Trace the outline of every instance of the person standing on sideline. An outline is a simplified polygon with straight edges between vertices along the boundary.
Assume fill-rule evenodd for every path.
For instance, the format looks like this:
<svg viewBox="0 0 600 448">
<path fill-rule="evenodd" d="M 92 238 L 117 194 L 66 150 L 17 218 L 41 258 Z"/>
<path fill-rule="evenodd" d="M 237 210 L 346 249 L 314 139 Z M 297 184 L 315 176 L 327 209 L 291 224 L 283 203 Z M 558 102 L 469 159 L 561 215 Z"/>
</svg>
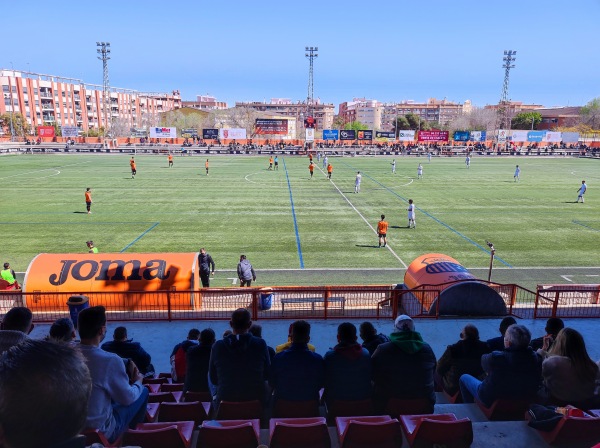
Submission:
<svg viewBox="0 0 600 448">
<path fill-rule="evenodd" d="M 252 266 L 245 255 L 241 255 L 240 260 L 237 267 L 237 272 L 241 287 L 245 286 L 250 287 L 252 282 L 256 280 L 256 275 L 254 270 Z"/>
<path fill-rule="evenodd" d="M 385 216 L 383 213 L 381 216 L 381 220 L 378 222 L 377 229 L 379 240 L 379 247 L 382 247 L 382 243 L 383 243 L 383 247 L 386 247 L 387 241 L 386 234 L 387 236 L 387 230 L 389 225 L 387 221 L 385 221 Z"/>
<path fill-rule="evenodd" d="M 358 171 L 356 176 L 355 183 L 355 193 L 359 193 L 362 176 L 360 172 L 361 171 Z"/>
<path fill-rule="evenodd" d="M 410 200 L 408 201 L 409 205 L 407 209 L 408 213 L 408 228 L 416 228 L 415 217 L 415 206 L 412 199 L 408 199 Z"/>
<path fill-rule="evenodd" d="M 206 159 L 205 166 L 206 174 L 208 177 L 209 173 L 209 159 Z"/>
<path fill-rule="evenodd" d="M 198 257 L 198 262 L 200 270 L 200 275 L 202 287 L 210 287 L 210 278 L 211 274 L 214 278 L 215 264 L 210 254 L 207 253 L 205 248 L 201 248 Z"/>
<path fill-rule="evenodd" d="M 392 174 L 396 174 L 396 162 L 394 158 L 392 162 L 391 161 L 392 170 Z"/>
<path fill-rule="evenodd" d="M 314 170 L 314 163 L 311 161 L 308 168 L 309 168 L 310 176 L 311 180 L 313 178 Z"/>
<path fill-rule="evenodd" d="M 329 163 L 327 166 L 328 179 L 331 179 L 333 168 L 333 166 Z"/>
<path fill-rule="evenodd" d="M 471 159 L 469 154 L 468 153 L 465 160 L 466 168 L 469 169 L 470 167 L 470 163 Z"/>
<path fill-rule="evenodd" d="M 274 159 L 274 169 L 277 170 L 278 170 L 278 156 L 276 155 Z"/>
<path fill-rule="evenodd" d="M 168 166 L 169 168 L 173 166 L 173 155 L 170 153 L 169 152 L 168 159 Z"/>
<path fill-rule="evenodd" d="M 423 169 L 422 164 L 419 163 L 417 171 L 417 179 L 422 179 L 423 177 Z"/>
<path fill-rule="evenodd" d="M 520 180 L 520 174 L 521 170 L 519 166 L 520 165 L 516 165 L 516 167 L 514 175 L 514 181 L 517 182 Z"/>
<path fill-rule="evenodd" d="M 268 170 L 273 170 L 273 163 L 274 161 L 272 156 L 270 156 L 269 161 L 269 166 Z"/>
<path fill-rule="evenodd" d="M 578 190 L 578 196 L 576 201 L 578 204 L 579 200 L 580 198 L 581 200 L 581 202 L 584 203 L 584 195 L 587 190 L 587 186 L 586 184 L 584 179 L 581 186 Z"/>
<path fill-rule="evenodd" d="M 0 278 L 7 282 L 9 286 L 14 285 L 16 289 L 20 289 L 20 287 L 16 279 L 16 275 L 14 270 L 12 269 L 11 268 L 9 263 L 5 262 L 3 266 L 4 268 L 0 273 Z"/>
<path fill-rule="evenodd" d="M 131 172 L 132 176 L 132 180 L 134 178 L 137 173 L 135 159 L 134 161 L 134 157 L 132 157 L 129 163 L 130 163 Z"/>
<path fill-rule="evenodd" d="M 323 159 L 323 169 L 327 169 L 326 168 L 328 164 L 328 157 L 325 155 Z"/>
<path fill-rule="evenodd" d="M 87 214 L 91 214 L 91 209 L 92 199 L 91 188 L 87 187 L 89 188 L 86 188 L 85 196 L 85 200 L 86 204 Z"/>
<path fill-rule="evenodd" d="M 431 162 L 432 154 L 431 152 L 428 152 L 427 159 L 428 157 L 428 163 L 430 163 Z"/>
<path fill-rule="evenodd" d="M 317 152 L 317 162 L 320 162 L 321 158 L 321 152 Z"/>
<path fill-rule="evenodd" d="M 98 253 L 98 249 L 94 246 L 94 242 L 90 240 L 91 241 L 87 241 L 86 244 L 88 248 L 88 253 L 92 253 L 96 254 Z"/>
</svg>

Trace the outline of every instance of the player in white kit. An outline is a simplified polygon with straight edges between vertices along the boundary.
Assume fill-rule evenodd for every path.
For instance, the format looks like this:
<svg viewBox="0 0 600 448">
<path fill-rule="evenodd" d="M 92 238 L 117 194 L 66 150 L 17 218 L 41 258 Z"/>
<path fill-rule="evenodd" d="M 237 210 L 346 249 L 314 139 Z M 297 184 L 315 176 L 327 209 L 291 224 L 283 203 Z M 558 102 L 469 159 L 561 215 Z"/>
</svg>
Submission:
<svg viewBox="0 0 600 448">
<path fill-rule="evenodd" d="M 418 165 L 417 174 L 417 179 L 419 179 L 423 178 L 423 168 L 421 164 Z"/>
<path fill-rule="evenodd" d="M 409 199 L 408 204 L 409 202 L 409 205 L 407 209 L 408 213 L 408 228 L 416 228 L 415 217 L 415 206 L 412 199 Z"/>
<path fill-rule="evenodd" d="M 587 185 L 586 184 L 584 179 L 581 186 L 578 190 L 578 194 L 577 201 L 575 202 L 579 202 L 579 199 L 581 199 L 581 202 L 584 203 L 584 195 L 587 189 Z"/>
<path fill-rule="evenodd" d="M 355 183 L 355 193 L 359 193 L 360 189 L 360 186 L 362 177 L 360 171 L 358 171 L 356 176 Z"/>
<path fill-rule="evenodd" d="M 517 182 L 520 180 L 520 174 L 521 170 L 519 166 L 520 165 L 516 165 L 516 167 L 514 175 L 514 181 Z"/>
<path fill-rule="evenodd" d="M 396 162 L 394 158 L 392 162 L 391 161 L 392 170 L 392 174 L 396 174 Z"/>
</svg>

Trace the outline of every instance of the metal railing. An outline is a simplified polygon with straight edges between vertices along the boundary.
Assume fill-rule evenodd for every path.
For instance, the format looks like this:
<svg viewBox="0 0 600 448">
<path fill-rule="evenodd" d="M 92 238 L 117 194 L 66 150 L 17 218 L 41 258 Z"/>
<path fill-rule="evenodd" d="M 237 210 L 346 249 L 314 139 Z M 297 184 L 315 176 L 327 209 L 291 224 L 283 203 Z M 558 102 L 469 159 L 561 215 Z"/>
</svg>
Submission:
<svg viewBox="0 0 600 448">
<path fill-rule="evenodd" d="M 570 318 L 574 317 L 585 318 L 596 318 L 600 317 L 600 284 L 554 284 L 550 285 L 537 285 L 537 290 L 535 307 L 534 312 L 534 318 L 547 318 L 551 317 Z"/>
</svg>

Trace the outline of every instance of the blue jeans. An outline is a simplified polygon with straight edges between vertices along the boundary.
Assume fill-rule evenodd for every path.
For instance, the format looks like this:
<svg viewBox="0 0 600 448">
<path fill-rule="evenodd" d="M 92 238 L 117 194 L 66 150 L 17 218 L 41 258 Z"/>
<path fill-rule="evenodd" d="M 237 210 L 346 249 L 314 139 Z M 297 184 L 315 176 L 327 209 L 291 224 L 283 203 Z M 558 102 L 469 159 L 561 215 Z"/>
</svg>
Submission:
<svg viewBox="0 0 600 448">
<path fill-rule="evenodd" d="M 459 384 L 462 398 L 464 403 L 475 403 L 475 398 L 479 399 L 478 389 L 482 382 L 476 378 L 468 374 L 463 374 L 459 380 Z"/>
<path fill-rule="evenodd" d="M 113 413 L 116 423 L 115 429 L 108 441 L 113 442 L 128 428 L 134 429 L 138 423 L 144 422 L 147 405 L 149 391 L 146 387 L 142 387 L 141 393 L 137 400 L 129 405 L 124 405 L 113 403 Z"/>
</svg>

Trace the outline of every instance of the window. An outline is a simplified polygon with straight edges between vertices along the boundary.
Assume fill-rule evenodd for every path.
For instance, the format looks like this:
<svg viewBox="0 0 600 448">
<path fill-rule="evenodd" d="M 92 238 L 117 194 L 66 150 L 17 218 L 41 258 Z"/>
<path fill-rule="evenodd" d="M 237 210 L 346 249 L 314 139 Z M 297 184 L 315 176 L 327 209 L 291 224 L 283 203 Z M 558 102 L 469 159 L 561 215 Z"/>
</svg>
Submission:
<svg viewBox="0 0 600 448">
<path fill-rule="evenodd" d="M 9 87 L 8 85 L 3 85 L 2 88 L 3 92 L 7 92 L 8 93 L 10 92 Z"/>
<path fill-rule="evenodd" d="M 26 94 L 28 93 L 28 90 L 26 86 L 25 85 L 22 89 L 23 93 Z"/>
</svg>

